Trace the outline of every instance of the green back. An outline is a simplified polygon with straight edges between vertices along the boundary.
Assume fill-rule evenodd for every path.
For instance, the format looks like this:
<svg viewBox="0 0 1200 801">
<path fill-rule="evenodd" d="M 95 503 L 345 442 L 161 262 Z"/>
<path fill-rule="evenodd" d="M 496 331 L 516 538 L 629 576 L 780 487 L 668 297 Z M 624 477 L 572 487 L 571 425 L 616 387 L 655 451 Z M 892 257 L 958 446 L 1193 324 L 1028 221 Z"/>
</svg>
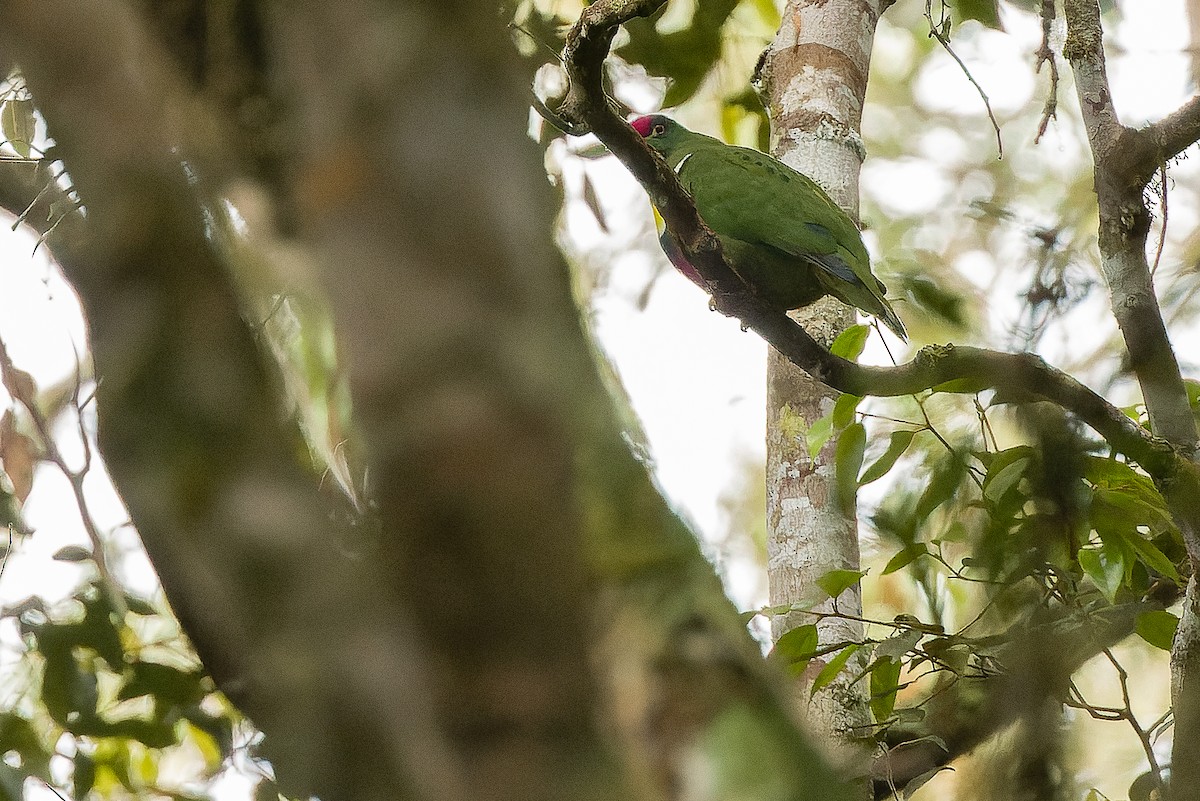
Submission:
<svg viewBox="0 0 1200 801">
<path fill-rule="evenodd" d="M 884 288 L 871 273 L 869 257 L 855 223 L 813 180 L 768 155 L 750 149 L 731 146 L 709 136 L 692 132 L 667 117 L 655 117 L 654 133 L 646 141 L 663 155 L 692 197 L 702 218 L 722 238 L 753 248 L 761 259 L 777 262 L 790 257 L 818 269 L 797 271 L 797 281 L 810 274 L 831 294 L 878 317 L 904 338 L 903 326 L 884 297 Z"/>
<path fill-rule="evenodd" d="M 794 256 L 839 255 L 862 282 L 874 285 L 869 266 L 869 258 L 854 222 L 814 181 L 768 155 L 749 149 L 727 145 L 711 137 L 681 129 L 682 135 L 649 141 L 663 154 L 695 201 L 705 221 L 718 233 L 745 241 L 769 246 Z"/>
</svg>

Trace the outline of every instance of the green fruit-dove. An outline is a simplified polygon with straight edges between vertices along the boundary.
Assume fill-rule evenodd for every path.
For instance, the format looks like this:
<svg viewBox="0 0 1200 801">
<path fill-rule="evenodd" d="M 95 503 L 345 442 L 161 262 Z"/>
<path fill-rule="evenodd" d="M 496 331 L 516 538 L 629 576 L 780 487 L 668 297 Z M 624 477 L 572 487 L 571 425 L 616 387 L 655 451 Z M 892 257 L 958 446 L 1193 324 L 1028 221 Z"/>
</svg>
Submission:
<svg viewBox="0 0 1200 801">
<path fill-rule="evenodd" d="M 768 155 L 750 149 L 728 145 L 718 140 L 692 131 L 660 114 L 636 119 L 631 126 L 663 156 L 693 200 L 700 217 L 719 238 L 726 261 L 764 300 L 785 310 L 803 307 L 828 294 L 879 318 L 903 340 L 907 341 L 906 329 L 884 296 L 887 288 L 871 274 L 869 257 L 855 223 L 813 180 Z M 689 278 L 704 288 L 704 282 L 667 232 L 659 240 L 672 263 Z"/>
</svg>

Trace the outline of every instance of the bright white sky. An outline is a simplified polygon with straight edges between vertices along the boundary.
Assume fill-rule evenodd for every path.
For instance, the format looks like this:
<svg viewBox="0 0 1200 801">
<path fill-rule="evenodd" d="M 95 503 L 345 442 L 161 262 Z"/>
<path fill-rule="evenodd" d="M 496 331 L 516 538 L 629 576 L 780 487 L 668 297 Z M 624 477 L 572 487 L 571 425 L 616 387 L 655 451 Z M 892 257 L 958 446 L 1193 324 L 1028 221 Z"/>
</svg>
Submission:
<svg viewBox="0 0 1200 801">
<path fill-rule="evenodd" d="M 616 365 L 647 432 L 662 488 L 707 539 L 720 538 L 728 524 L 720 502 L 743 475 L 745 463 L 763 459 L 765 346 L 754 334 L 741 332 L 736 322 L 709 311 L 705 294 L 673 272 L 658 279 L 643 310 L 634 301 L 657 268 L 646 257 L 663 258 L 657 250 L 644 247 L 637 253 L 617 254 L 609 285 L 595 296 L 594 328 Z M 42 387 L 65 380 L 75 372 L 75 353 L 86 349 L 84 326 L 73 294 L 41 252 L 31 258 L 35 240 L 25 231 L 10 232 L 0 228 L 0 334 L 17 366 L 31 373 Z M 1136 124 L 1168 112 L 1187 97 L 1185 49 L 1189 46 L 1182 0 L 1140 0 L 1110 43 L 1109 71 L 1118 108 L 1127 123 Z M 35 592 L 53 600 L 67 595 L 81 578 L 81 568 L 49 558 L 64 544 L 87 545 L 67 483 L 52 466 L 40 467 L 24 515 L 37 534 L 19 543 L 0 579 L 0 602 L 10 603 Z M 1045 85 L 1029 76 L 1029 63 L 1040 34 L 1035 22 L 1023 14 L 1005 17 L 1010 34 L 964 30 L 955 45 L 999 109 L 1017 107 Z M 609 230 L 651 234 L 650 209 L 643 192 L 611 158 L 585 165 L 598 190 Z M 102 530 L 120 530 L 118 550 L 128 555 L 120 571 L 140 592 L 149 593 L 154 583 L 145 558 L 133 550 L 133 535 L 121 525 L 128 519 L 99 466 L 88 479 L 89 504 Z M 897 212 L 918 210 L 936 200 L 937 193 L 913 191 L 938 179 L 915 166 L 874 169 L 869 159 L 863 175 L 876 194 L 893 197 Z M 941 58 L 921 76 L 918 90 L 948 107 L 976 109 L 979 97 L 948 58 Z M 764 603 L 764 582 L 757 569 L 742 560 L 731 564 L 730 589 L 742 609 Z M 567 209 L 567 231 L 579 251 L 604 246 L 607 237 L 580 203 Z M 0 709 L 13 690 L 4 675 L 12 660 L 15 631 L 10 623 L 0 627 Z M 1196 211 L 1171 208 L 1172 224 L 1183 232 L 1197 225 Z M 903 57 L 903 44 L 882 33 L 876 56 Z M 232 777 L 222 797 L 243 797 L 247 783 Z M 70 435 L 60 438 L 68 459 L 79 460 L 80 450 Z M 579 163 L 567 165 L 566 181 L 579 180 Z M 882 363 L 884 356 L 876 341 L 866 357 Z M 1030 143 L 1008 140 L 1008 148 L 1026 148 Z M 1074 104 L 1074 96 L 1063 93 L 1062 103 Z M 1041 147 L 1057 147 L 1054 134 Z M 0 388 L 0 409 L 9 404 Z"/>
</svg>

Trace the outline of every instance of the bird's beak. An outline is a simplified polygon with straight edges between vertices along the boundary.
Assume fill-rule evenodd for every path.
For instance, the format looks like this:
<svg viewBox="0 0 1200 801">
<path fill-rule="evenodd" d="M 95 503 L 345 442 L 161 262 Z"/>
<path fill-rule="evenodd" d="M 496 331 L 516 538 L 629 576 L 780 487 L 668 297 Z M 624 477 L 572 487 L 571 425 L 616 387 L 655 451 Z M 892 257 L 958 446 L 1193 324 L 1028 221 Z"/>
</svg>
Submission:
<svg viewBox="0 0 1200 801">
<path fill-rule="evenodd" d="M 656 233 L 660 234 L 666 229 L 665 221 L 656 206 L 652 202 L 652 210 L 656 229 Z"/>
</svg>

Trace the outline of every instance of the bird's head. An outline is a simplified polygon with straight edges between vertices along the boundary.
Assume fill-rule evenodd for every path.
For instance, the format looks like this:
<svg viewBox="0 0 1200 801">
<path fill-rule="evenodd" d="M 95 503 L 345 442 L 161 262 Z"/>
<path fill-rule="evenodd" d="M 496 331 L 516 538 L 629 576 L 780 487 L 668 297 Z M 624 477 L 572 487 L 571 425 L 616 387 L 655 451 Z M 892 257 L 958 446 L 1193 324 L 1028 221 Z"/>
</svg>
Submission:
<svg viewBox="0 0 1200 801">
<path fill-rule="evenodd" d="M 635 131 L 644 138 L 651 147 L 665 154 L 670 152 L 687 132 L 683 127 L 673 120 L 663 115 L 655 115 L 642 116 L 631 123 Z"/>
</svg>

